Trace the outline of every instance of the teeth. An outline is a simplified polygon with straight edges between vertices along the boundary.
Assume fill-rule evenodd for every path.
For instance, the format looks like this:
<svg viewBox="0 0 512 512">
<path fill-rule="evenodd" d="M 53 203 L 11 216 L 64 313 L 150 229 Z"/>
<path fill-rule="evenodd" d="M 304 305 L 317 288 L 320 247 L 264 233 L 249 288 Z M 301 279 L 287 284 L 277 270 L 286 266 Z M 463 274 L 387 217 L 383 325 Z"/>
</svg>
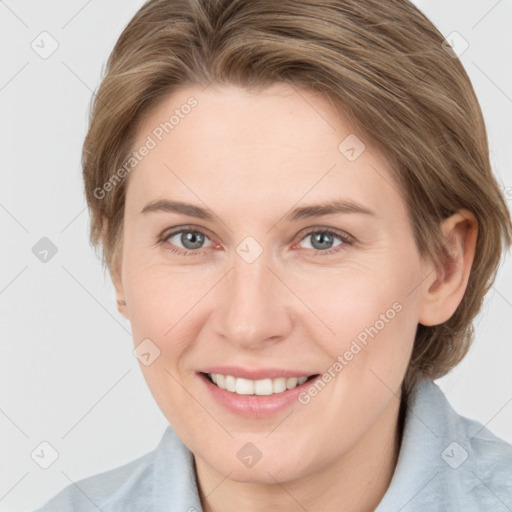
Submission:
<svg viewBox="0 0 512 512">
<path fill-rule="evenodd" d="M 293 378 L 288 378 L 286 382 L 287 389 L 291 389 L 297 386 L 298 380 L 298 378 L 292 377 Z"/>
<path fill-rule="evenodd" d="M 273 392 L 275 393 L 279 393 L 285 391 L 286 391 L 287 387 L 286 385 L 287 379 L 285 378 L 277 378 L 272 381 Z"/>
<path fill-rule="evenodd" d="M 236 390 L 236 379 L 232 376 L 225 376 L 225 389 L 231 392 L 235 392 Z"/>
<path fill-rule="evenodd" d="M 235 392 L 238 394 L 252 395 L 255 391 L 255 382 L 253 381 L 241 378 L 237 378 L 236 381 L 236 385 Z"/>
<path fill-rule="evenodd" d="M 272 379 L 252 380 L 241 378 L 236 378 L 230 375 L 214 374 L 208 374 L 211 379 L 219 388 L 243 395 L 255 395 L 262 396 L 280 393 L 293 388 L 306 382 L 307 377 L 298 377 L 287 378 L 283 377 Z"/>
</svg>

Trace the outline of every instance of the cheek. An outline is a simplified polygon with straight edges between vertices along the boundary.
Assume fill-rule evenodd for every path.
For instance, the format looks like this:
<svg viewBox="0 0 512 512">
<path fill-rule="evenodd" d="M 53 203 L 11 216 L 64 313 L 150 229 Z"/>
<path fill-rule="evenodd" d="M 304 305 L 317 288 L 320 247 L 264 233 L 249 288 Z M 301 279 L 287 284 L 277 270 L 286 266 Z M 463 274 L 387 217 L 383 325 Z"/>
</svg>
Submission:
<svg viewBox="0 0 512 512">
<path fill-rule="evenodd" d="M 183 390 L 183 386 L 189 377 L 187 373 L 187 356 L 194 348 L 201 324 L 198 317 L 199 307 L 193 307 L 199 303 L 204 291 L 197 283 L 193 272 L 177 272 L 155 266 L 145 266 L 141 265 L 134 276 L 127 272 L 126 289 L 127 304 L 130 304 L 130 319 L 135 347 L 149 342 L 152 349 L 158 355 L 147 367 L 141 358 L 141 370 L 155 400 L 172 425 L 190 425 L 195 421 L 190 406 L 190 397 Z"/>
<path fill-rule="evenodd" d="M 171 337 L 180 326 L 182 321 L 196 312 L 195 306 L 199 304 L 203 296 L 215 284 L 215 278 L 192 267 L 171 268 L 163 264 L 151 264 L 149 255 L 139 259 L 134 258 L 128 259 L 124 279 L 124 287 L 126 299 L 129 305 L 129 313 L 133 331 L 140 336 L 147 336 L 151 335 L 158 339 Z"/>
<path fill-rule="evenodd" d="M 419 304 L 417 291 L 413 291 L 418 284 L 419 264 L 412 258 L 407 261 L 391 258 L 370 264 L 364 268 L 345 270 L 333 279 L 331 271 L 330 279 L 318 279 L 315 287 L 310 283 L 302 288 L 300 292 L 316 318 L 309 314 L 310 335 L 328 356 L 332 363 L 341 361 L 344 374 L 352 380 L 375 379 L 379 376 L 385 381 L 396 383 L 406 369 L 411 353 L 417 326 Z M 372 371 L 377 375 L 370 375 Z"/>
<path fill-rule="evenodd" d="M 365 302 L 364 307 L 351 307 L 349 301 L 340 307 L 337 323 L 333 317 L 333 324 L 336 336 L 320 338 L 319 343 L 329 355 L 332 362 L 336 361 L 342 365 L 337 368 L 344 373 L 344 380 L 348 379 L 353 383 L 380 378 L 391 385 L 400 379 L 407 366 L 412 348 L 416 326 L 414 319 L 414 306 L 404 301 L 392 300 L 396 297 L 387 295 L 380 297 L 373 297 Z"/>
</svg>

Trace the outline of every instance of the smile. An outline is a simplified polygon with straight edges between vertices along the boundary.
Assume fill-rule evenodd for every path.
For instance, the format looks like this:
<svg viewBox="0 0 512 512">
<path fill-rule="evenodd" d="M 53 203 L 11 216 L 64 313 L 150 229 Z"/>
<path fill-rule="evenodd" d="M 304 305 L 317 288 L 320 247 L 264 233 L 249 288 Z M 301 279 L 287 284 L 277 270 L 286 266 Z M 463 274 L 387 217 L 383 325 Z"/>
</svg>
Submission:
<svg viewBox="0 0 512 512">
<path fill-rule="evenodd" d="M 239 416 L 251 418 L 260 418 L 269 417 L 283 412 L 297 402 L 298 396 L 305 387 L 311 385 L 320 374 L 312 374 L 311 370 L 272 367 L 262 368 L 245 368 L 238 366 L 214 366 L 200 369 L 197 373 L 209 397 L 224 409 Z"/>
<path fill-rule="evenodd" d="M 308 377 L 280 377 L 272 379 L 268 378 L 259 380 L 253 380 L 242 378 L 238 378 L 231 375 L 225 375 L 217 373 L 208 373 L 207 376 L 209 380 L 221 389 L 241 395 L 249 395 L 266 396 L 274 394 L 278 394 L 304 384 L 309 379 L 315 377 L 315 375 Z"/>
</svg>

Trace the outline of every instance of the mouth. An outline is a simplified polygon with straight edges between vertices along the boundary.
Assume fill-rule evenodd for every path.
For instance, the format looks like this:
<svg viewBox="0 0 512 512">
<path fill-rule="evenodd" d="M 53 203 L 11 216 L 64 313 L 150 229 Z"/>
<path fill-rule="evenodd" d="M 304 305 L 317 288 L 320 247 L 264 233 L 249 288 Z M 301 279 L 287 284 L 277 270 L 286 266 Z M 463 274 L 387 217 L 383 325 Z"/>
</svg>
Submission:
<svg viewBox="0 0 512 512">
<path fill-rule="evenodd" d="M 256 380 L 247 379 L 219 373 L 208 373 L 200 372 L 201 376 L 218 388 L 237 395 L 248 395 L 263 396 L 278 395 L 302 386 L 319 376 L 319 374 L 306 376 L 267 378 Z"/>
<path fill-rule="evenodd" d="M 207 396 L 224 409 L 236 415 L 254 419 L 268 418 L 278 414 L 284 413 L 295 404 L 301 404 L 297 398 L 304 392 L 305 388 L 312 385 L 320 377 L 319 373 L 311 374 L 308 370 L 272 367 L 260 368 L 251 368 L 231 365 L 205 367 L 195 372 L 202 383 Z"/>
</svg>

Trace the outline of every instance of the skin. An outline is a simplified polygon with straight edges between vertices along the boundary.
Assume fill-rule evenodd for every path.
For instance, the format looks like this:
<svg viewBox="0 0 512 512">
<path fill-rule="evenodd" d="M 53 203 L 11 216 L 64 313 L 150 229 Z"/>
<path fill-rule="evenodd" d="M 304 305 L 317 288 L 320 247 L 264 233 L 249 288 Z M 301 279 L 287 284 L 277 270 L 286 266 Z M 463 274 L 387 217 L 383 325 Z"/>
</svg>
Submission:
<svg viewBox="0 0 512 512">
<path fill-rule="evenodd" d="M 177 91 L 154 109 L 141 125 L 134 147 L 140 147 L 155 128 L 193 95 L 199 103 L 130 173 L 127 191 L 119 278 L 114 279 L 120 311 L 131 322 L 135 345 L 148 338 L 160 349 L 160 356 L 142 370 L 157 403 L 180 438 L 193 453 L 204 511 L 278 510 L 371 511 L 377 506 L 392 479 L 400 443 L 397 428 L 401 384 L 410 358 L 417 324 L 434 325 L 449 319 L 464 296 L 478 232 L 473 214 L 463 210 L 445 221 L 442 228 L 455 259 L 439 269 L 421 258 L 415 244 L 407 210 L 384 157 L 332 109 L 326 98 L 279 83 L 256 93 L 232 86 L 200 88 L 191 87 Z M 228 411 L 210 397 L 196 373 L 200 367 L 223 364 L 254 368 L 276 367 L 301 370 L 309 374 L 326 372 L 365 327 L 372 326 L 395 302 L 402 310 L 307 404 L 294 403 L 283 412 L 267 418 L 245 418 Z M 291 221 L 284 219 L 291 209 L 337 199 L 350 200 L 372 210 L 374 214 L 338 213 Z M 213 211 L 213 221 L 167 211 L 141 212 L 148 203 L 164 199 L 187 202 Z M 184 255 L 170 249 L 185 249 L 180 234 L 164 238 L 180 228 L 198 230 L 205 234 L 203 246 Z M 315 249 L 312 232 L 328 228 L 351 236 L 353 244 L 334 237 L 329 249 Z M 363 153 L 352 163 L 337 148 L 352 133 L 367 145 Z M 250 264 L 236 253 L 236 248 L 249 235 L 264 249 L 261 255 Z M 256 445 L 263 457 L 249 469 L 236 456 L 247 441 Z"/>
</svg>

